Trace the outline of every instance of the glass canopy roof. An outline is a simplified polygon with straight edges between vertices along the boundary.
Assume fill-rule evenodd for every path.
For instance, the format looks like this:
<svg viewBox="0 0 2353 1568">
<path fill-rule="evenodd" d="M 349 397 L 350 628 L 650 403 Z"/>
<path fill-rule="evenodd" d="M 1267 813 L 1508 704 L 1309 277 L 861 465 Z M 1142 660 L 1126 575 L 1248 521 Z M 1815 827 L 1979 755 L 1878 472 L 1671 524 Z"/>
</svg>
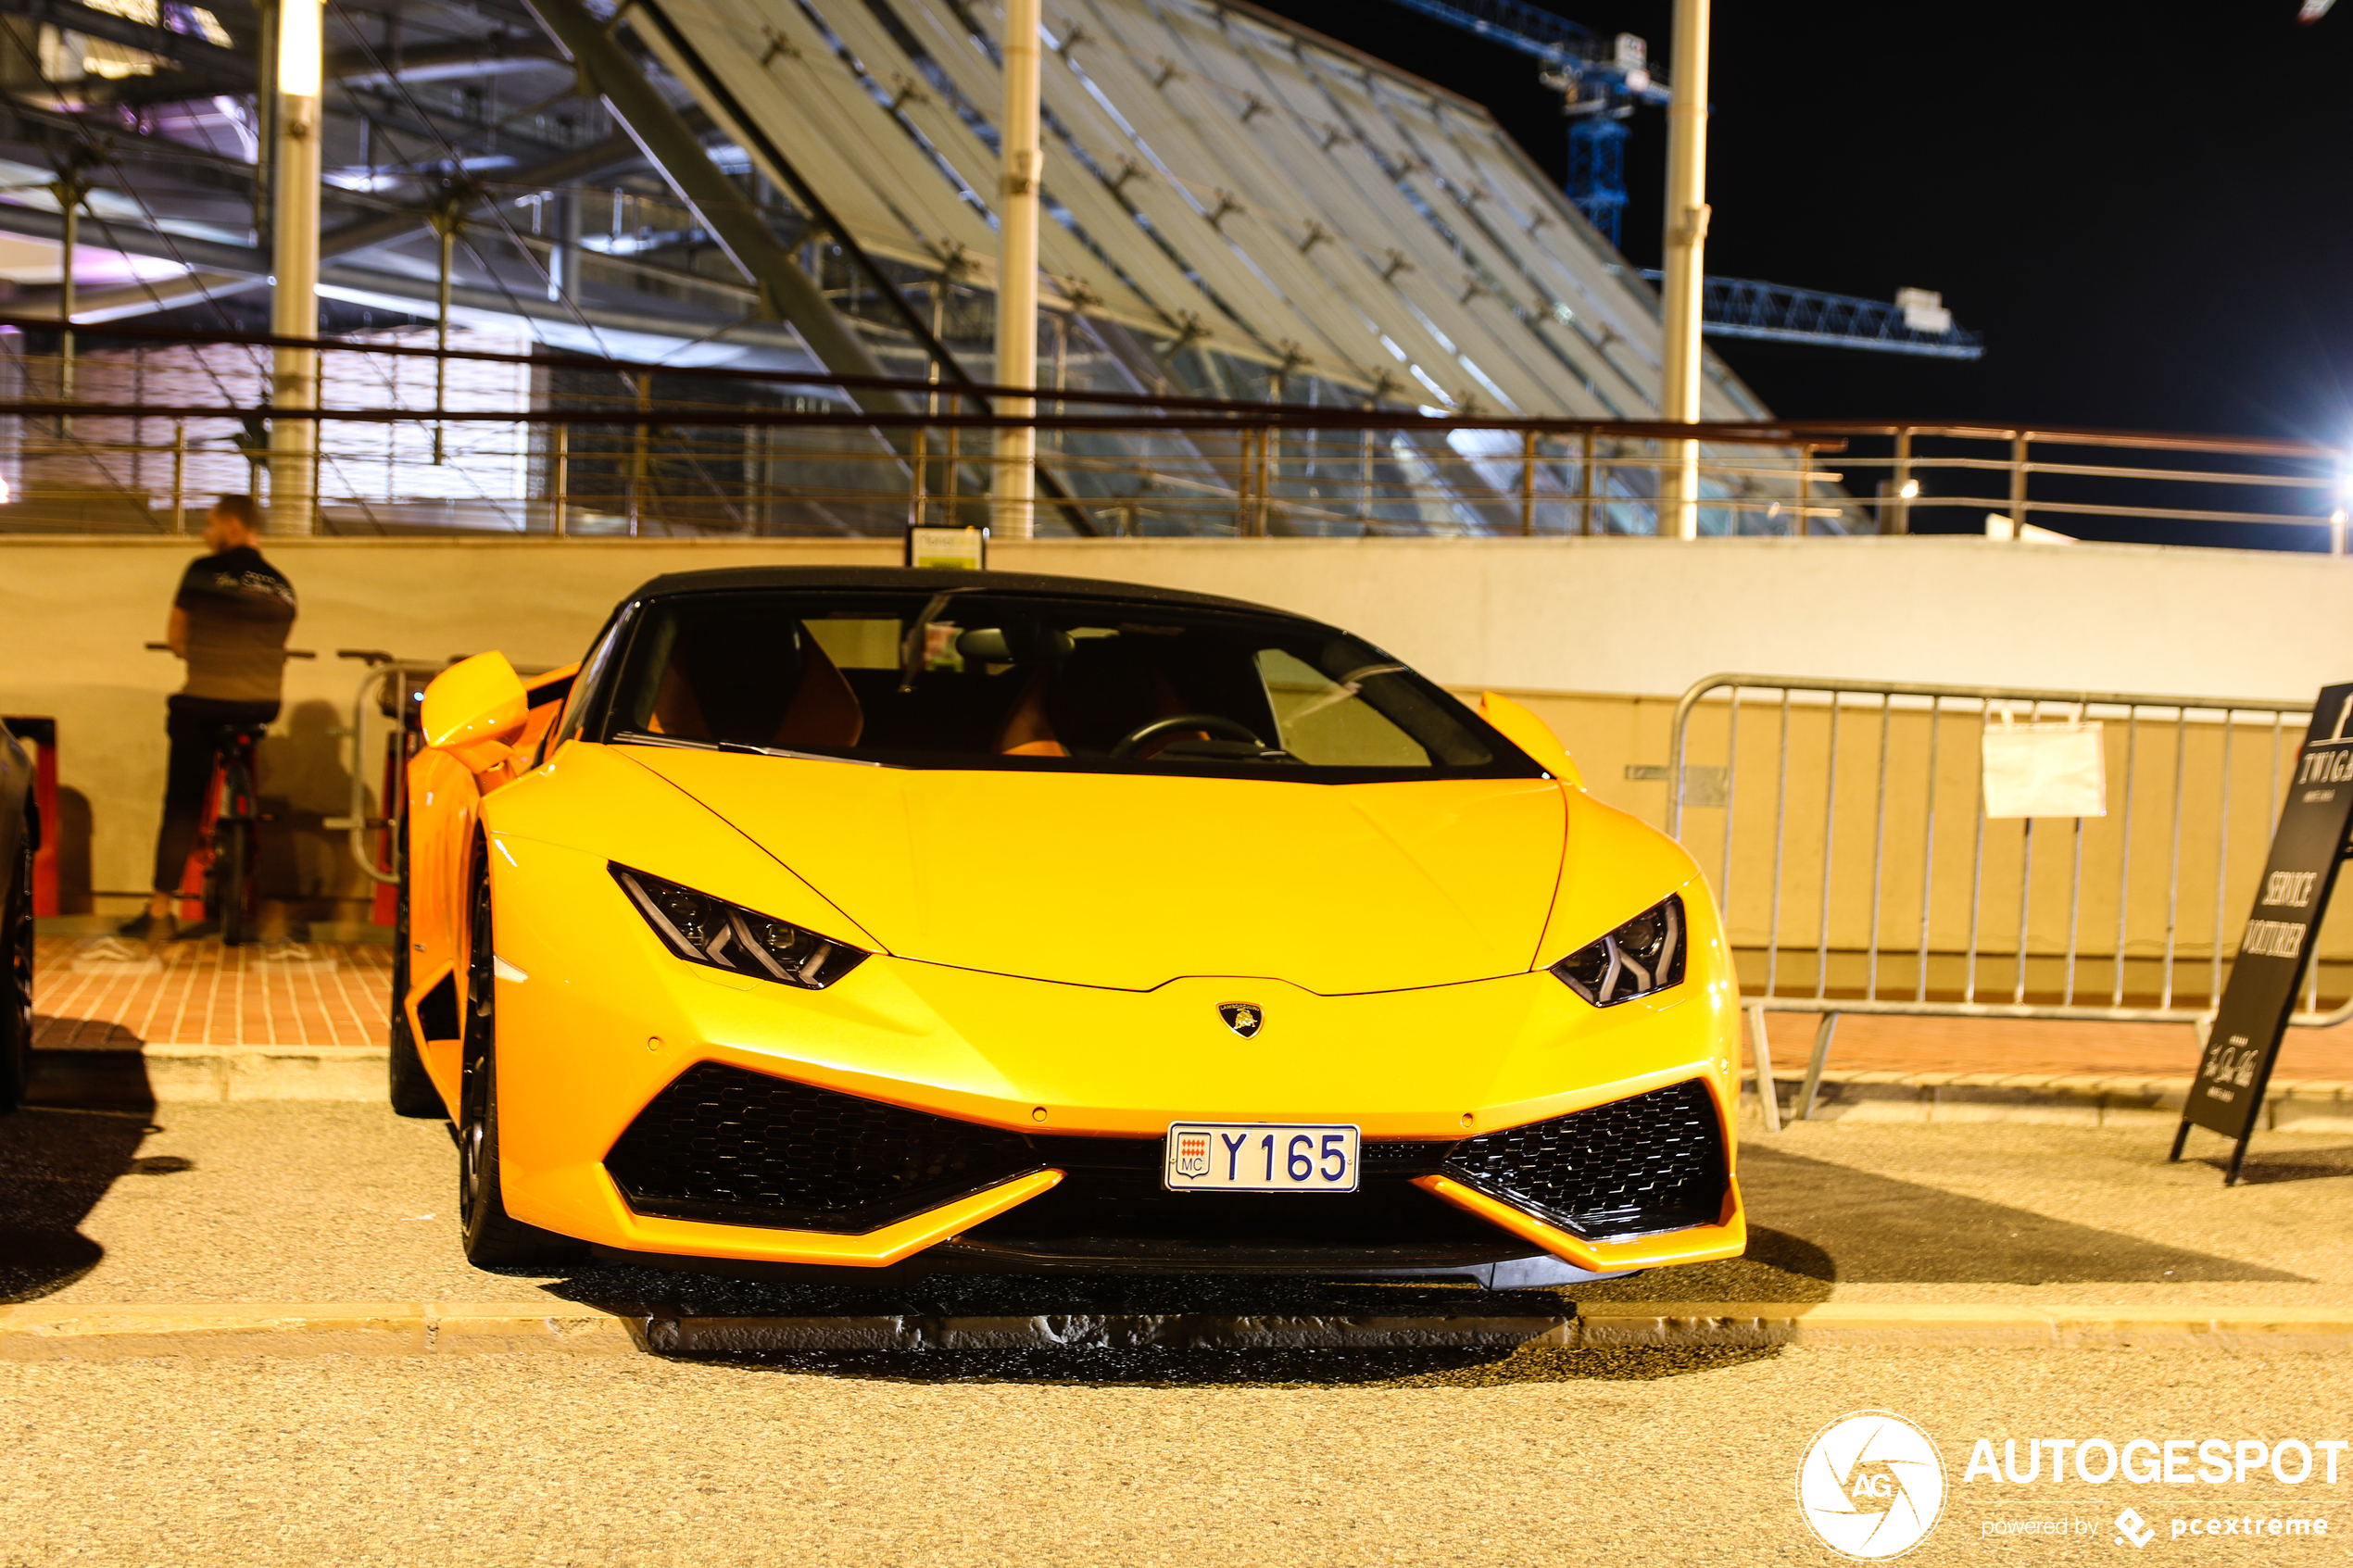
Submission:
<svg viewBox="0 0 2353 1568">
<path fill-rule="evenodd" d="M 1655 418 L 1661 337 L 1655 296 L 1480 107 L 1254 8 L 1191 0 L 1054 0 L 1047 8 L 1042 287 L 1047 306 L 1142 341 L 1164 364 L 1188 347 L 1238 368 L 1321 383 L 1331 395 L 1484 417 Z M 659 0 L 693 61 L 650 29 L 648 42 L 724 129 L 738 109 L 806 182 L 868 251 L 964 288 L 993 292 L 1000 10 L 983 0 Z M 1710 358 L 1703 418 L 1758 418 L 1763 407 Z"/>
</svg>

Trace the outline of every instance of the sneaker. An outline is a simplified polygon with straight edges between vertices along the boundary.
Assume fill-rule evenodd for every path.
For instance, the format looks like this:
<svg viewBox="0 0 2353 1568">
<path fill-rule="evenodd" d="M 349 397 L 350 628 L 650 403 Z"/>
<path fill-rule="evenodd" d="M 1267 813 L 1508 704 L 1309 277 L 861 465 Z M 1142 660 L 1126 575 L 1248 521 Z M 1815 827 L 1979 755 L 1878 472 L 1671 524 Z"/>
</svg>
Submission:
<svg viewBox="0 0 2353 1568">
<path fill-rule="evenodd" d="M 141 942 L 172 937 L 178 922 L 170 913 L 158 917 L 143 909 L 137 916 L 117 927 L 115 935 L 127 940 Z"/>
</svg>

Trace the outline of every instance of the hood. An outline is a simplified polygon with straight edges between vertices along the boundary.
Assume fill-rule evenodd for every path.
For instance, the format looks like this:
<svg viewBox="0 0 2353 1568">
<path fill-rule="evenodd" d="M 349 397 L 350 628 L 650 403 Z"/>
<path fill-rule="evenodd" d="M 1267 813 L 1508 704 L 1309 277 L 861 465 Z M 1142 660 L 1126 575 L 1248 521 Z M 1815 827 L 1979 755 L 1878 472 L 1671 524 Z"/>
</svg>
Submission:
<svg viewBox="0 0 2353 1568">
<path fill-rule="evenodd" d="M 1522 972 L 1531 966 L 1559 881 L 1565 831 L 1563 790 L 1550 780 L 1455 780 L 1345 785 L 1149 776 L 906 770 L 670 748 L 617 747 L 747 834 L 899 956 L 996 973 L 1141 992 L 1183 976 L 1270 977 L 1327 996 L 1420 987 Z"/>
</svg>

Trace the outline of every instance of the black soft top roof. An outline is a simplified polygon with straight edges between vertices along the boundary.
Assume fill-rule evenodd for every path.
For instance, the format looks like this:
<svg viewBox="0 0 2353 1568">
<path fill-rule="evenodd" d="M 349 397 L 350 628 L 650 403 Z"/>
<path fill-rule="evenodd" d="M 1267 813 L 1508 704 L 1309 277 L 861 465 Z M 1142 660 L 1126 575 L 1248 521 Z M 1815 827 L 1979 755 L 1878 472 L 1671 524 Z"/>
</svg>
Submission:
<svg viewBox="0 0 2353 1568">
<path fill-rule="evenodd" d="M 637 601 L 709 592 L 773 589 L 869 589 L 933 593 L 958 588 L 1071 598 L 1239 611 L 1325 626 L 1311 618 L 1238 599 L 1147 585 L 1055 575 L 1007 571 L 860 566 L 852 567 L 755 567 L 717 569 L 665 574 L 643 584 L 629 598 Z"/>
</svg>

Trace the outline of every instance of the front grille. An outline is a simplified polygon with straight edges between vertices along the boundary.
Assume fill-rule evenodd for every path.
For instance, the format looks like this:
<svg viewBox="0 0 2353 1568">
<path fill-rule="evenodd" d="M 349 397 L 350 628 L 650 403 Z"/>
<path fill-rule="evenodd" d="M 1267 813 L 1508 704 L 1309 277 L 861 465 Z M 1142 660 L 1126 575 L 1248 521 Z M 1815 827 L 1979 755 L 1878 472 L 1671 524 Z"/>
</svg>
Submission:
<svg viewBox="0 0 2353 1568">
<path fill-rule="evenodd" d="M 603 1162 L 635 1212 L 670 1217 L 840 1233 L 866 1232 L 1047 1164 L 1022 1135 L 712 1062 L 690 1068 L 653 1099 L 615 1143 Z"/>
<path fill-rule="evenodd" d="M 1585 1237 L 1598 1239 L 1654 1234 L 1718 1223 L 1728 1182 L 1724 1139 L 1714 1103 L 1704 1084 L 1696 1079 L 1553 1119 L 1474 1137 L 1456 1144 L 1442 1167 L 1445 1175 Z"/>
<path fill-rule="evenodd" d="M 1064 1182 L 975 1231 L 975 1239 L 1031 1243 L 1081 1239 L 1319 1248 L 1334 1246 L 1461 1246 L 1498 1239 L 1491 1225 L 1411 1185 L 1411 1177 L 1435 1171 L 1589 1238 L 1645 1235 L 1717 1222 L 1727 1183 L 1723 1140 L 1711 1098 L 1698 1080 L 1554 1119 L 1458 1142 L 1365 1142 L 1363 1185 L 1354 1195 L 1168 1193 L 1161 1185 L 1161 1139 L 1026 1136 L 711 1061 L 685 1072 L 639 1112 L 603 1162 L 635 1212 L 663 1217 L 849 1234 L 871 1231 L 1033 1170 L 1063 1168 Z"/>
</svg>

